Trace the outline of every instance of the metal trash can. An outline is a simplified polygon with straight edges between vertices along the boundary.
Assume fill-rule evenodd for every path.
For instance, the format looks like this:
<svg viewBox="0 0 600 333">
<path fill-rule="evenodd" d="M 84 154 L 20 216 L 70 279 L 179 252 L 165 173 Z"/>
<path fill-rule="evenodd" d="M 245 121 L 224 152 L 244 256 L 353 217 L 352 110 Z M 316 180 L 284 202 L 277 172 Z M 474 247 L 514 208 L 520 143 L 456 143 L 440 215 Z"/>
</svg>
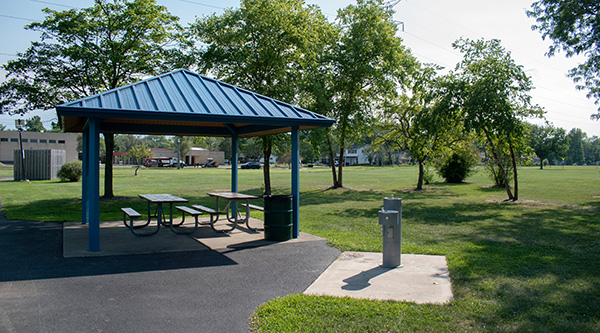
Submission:
<svg viewBox="0 0 600 333">
<path fill-rule="evenodd" d="M 384 205 L 381 211 L 379 211 L 379 224 L 382 225 L 383 243 L 383 256 L 382 267 L 397 267 L 401 266 L 401 219 L 402 199 L 392 197 L 384 198 Z"/>
<path fill-rule="evenodd" d="M 265 240 L 278 241 L 284 241 L 292 239 L 293 224 L 292 219 L 292 195 L 270 195 L 268 196 L 264 196 L 264 230 Z"/>
</svg>

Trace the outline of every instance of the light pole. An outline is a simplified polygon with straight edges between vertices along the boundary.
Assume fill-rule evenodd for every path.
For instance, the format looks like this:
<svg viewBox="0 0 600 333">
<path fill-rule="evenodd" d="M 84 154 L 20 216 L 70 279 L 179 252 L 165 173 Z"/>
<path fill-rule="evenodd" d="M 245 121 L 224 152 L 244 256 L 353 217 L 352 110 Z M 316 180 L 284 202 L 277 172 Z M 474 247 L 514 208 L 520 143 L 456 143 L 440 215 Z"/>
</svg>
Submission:
<svg viewBox="0 0 600 333">
<path fill-rule="evenodd" d="M 21 162 L 20 160 L 21 168 L 21 181 L 27 181 L 27 179 L 25 175 L 25 156 L 22 143 L 22 133 L 25 122 L 23 119 L 16 119 L 15 122 L 15 126 L 19 131 L 19 138 L 21 157 Z"/>
</svg>

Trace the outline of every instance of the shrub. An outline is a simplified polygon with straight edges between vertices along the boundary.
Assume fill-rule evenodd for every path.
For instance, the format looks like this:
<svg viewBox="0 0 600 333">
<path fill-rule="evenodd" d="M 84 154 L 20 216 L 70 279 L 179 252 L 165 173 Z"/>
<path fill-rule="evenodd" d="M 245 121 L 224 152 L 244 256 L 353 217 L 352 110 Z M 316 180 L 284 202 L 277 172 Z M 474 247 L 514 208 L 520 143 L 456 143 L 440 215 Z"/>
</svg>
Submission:
<svg viewBox="0 0 600 333">
<path fill-rule="evenodd" d="M 82 165 L 81 161 L 72 161 L 66 163 L 62 165 L 57 175 L 61 180 L 75 182 L 79 181 L 82 175 Z"/>
<path fill-rule="evenodd" d="M 426 167 L 424 170 L 423 179 L 424 184 L 428 185 L 432 183 L 433 182 L 434 174 L 430 169 Z"/>
<path fill-rule="evenodd" d="M 502 188 L 505 186 L 503 177 L 499 166 L 491 159 L 486 162 L 486 166 L 490 178 L 494 183 L 494 187 L 498 188 Z M 512 182 L 512 167 L 509 163 L 504 165 L 508 165 L 504 170 L 507 177 L 508 182 Z"/>
<path fill-rule="evenodd" d="M 438 159 L 436 165 L 436 169 L 439 175 L 444 178 L 447 183 L 461 183 L 476 170 L 475 169 L 480 159 L 479 152 L 476 146 L 466 143 L 454 147 L 451 155 L 446 155 L 445 158 Z"/>
<path fill-rule="evenodd" d="M 439 174 L 444 178 L 446 182 L 451 183 L 462 183 L 473 171 L 474 165 L 468 161 L 465 157 L 454 152 L 450 157 L 443 161 L 438 170 Z"/>
</svg>

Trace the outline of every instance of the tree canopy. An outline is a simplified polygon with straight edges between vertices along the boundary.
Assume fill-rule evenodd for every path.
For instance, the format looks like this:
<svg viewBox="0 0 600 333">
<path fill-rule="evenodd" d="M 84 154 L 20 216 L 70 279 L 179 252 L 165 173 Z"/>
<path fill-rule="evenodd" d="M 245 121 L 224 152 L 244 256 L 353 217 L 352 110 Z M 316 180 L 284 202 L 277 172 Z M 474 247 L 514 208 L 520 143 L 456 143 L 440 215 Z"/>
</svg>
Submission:
<svg viewBox="0 0 600 333">
<path fill-rule="evenodd" d="M 228 9 L 220 16 L 214 15 L 198 20 L 190 26 L 190 37 L 198 42 L 202 46 L 194 50 L 197 60 L 197 65 L 203 73 L 214 74 L 218 79 L 288 103 L 297 103 L 300 93 L 298 91 L 307 69 L 325 43 L 323 41 L 330 33 L 330 26 L 318 7 L 305 5 L 304 0 L 242 0 L 239 8 Z M 265 136 L 260 138 L 264 158 L 268 161 L 273 146 L 282 140 L 280 136 Z M 263 169 L 266 195 L 271 193 L 269 163 Z"/>
<path fill-rule="evenodd" d="M 552 154 L 557 158 L 561 158 L 564 157 L 568 147 L 568 140 L 565 129 L 559 128 L 555 128 L 553 125 L 541 126 L 533 124 L 529 124 L 529 128 L 528 143 L 540 160 L 540 169 L 543 169 L 544 161 L 547 158 Z"/>
<path fill-rule="evenodd" d="M 569 74 L 578 85 L 578 89 L 588 89 L 588 98 L 595 98 L 596 104 L 600 104 L 600 2 L 595 0 L 540 0 L 533 3 L 528 15 L 535 18 L 537 23 L 532 28 L 541 32 L 544 39 L 549 38 L 554 43 L 550 46 L 547 56 L 553 56 L 561 50 L 569 57 L 576 55 L 583 55 L 588 59 L 571 70 Z M 597 118 L 600 117 L 600 113 L 593 116 Z"/>
<path fill-rule="evenodd" d="M 136 176 L 138 175 L 138 171 L 140 167 L 143 160 L 144 159 L 152 156 L 153 155 L 149 148 L 143 143 L 140 144 L 135 146 L 130 149 L 126 155 L 126 157 L 132 158 L 136 160 L 136 168 L 134 174 Z"/>
<path fill-rule="evenodd" d="M 71 100 L 81 98 L 137 81 L 142 75 L 155 75 L 163 70 L 178 49 L 173 47 L 179 32 L 178 18 L 170 14 L 165 7 L 157 5 L 155 0 L 135 0 L 131 1 L 117 0 L 96 0 L 93 7 L 60 11 L 45 8 L 46 18 L 41 22 L 33 22 L 25 28 L 41 32 L 41 40 L 33 42 L 25 52 L 18 54 L 18 58 L 2 66 L 7 72 L 7 80 L 0 85 L 0 113 L 21 114 L 37 109 L 48 109 Z M 112 156 L 114 148 L 114 134 L 104 134 L 105 139 L 107 159 L 105 178 L 105 197 L 113 197 L 112 178 Z"/>
<path fill-rule="evenodd" d="M 339 34 L 338 40 L 331 49 L 331 61 L 330 65 L 332 76 L 332 109 L 325 114 L 337 120 L 333 130 L 339 149 L 339 170 L 336 178 L 332 152 L 330 156 L 334 178 L 333 188 L 343 187 L 343 171 L 344 151 L 349 143 L 358 140 L 361 133 L 365 134 L 365 125 L 369 123 L 376 110 L 381 110 L 384 101 L 397 96 L 397 89 L 402 86 L 406 69 L 414 65 L 414 59 L 402 44 L 402 38 L 396 37 L 397 27 L 391 20 L 393 11 L 385 9 L 381 0 L 358 0 L 356 5 L 351 5 L 338 11 L 337 23 Z"/>
<path fill-rule="evenodd" d="M 454 43 L 454 47 L 461 51 L 464 55 L 463 60 L 457 65 L 456 70 L 447 81 L 448 87 L 443 103 L 451 110 L 459 110 L 466 131 L 474 131 L 481 135 L 485 138 L 489 150 L 502 175 L 509 200 L 518 200 L 518 190 L 517 161 L 527 147 L 525 141 L 525 126 L 523 119 L 530 117 L 537 117 L 543 114 L 542 109 L 532 104 L 529 92 L 532 88 L 531 80 L 526 74 L 521 66 L 516 64 L 509 53 L 502 47 L 499 40 L 470 40 L 461 38 Z M 513 186 L 512 191 L 510 186 L 503 155 L 508 155 L 513 173 Z"/>
<path fill-rule="evenodd" d="M 567 163 L 572 164 L 584 165 L 585 159 L 584 142 L 586 138 L 586 134 L 582 130 L 578 128 L 573 128 L 568 134 L 569 146 L 566 157 Z"/>
<path fill-rule="evenodd" d="M 31 132 L 41 132 L 45 131 L 45 129 L 41 120 L 41 117 L 36 115 L 31 118 L 26 120 L 25 123 L 25 130 Z"/>
</svg>

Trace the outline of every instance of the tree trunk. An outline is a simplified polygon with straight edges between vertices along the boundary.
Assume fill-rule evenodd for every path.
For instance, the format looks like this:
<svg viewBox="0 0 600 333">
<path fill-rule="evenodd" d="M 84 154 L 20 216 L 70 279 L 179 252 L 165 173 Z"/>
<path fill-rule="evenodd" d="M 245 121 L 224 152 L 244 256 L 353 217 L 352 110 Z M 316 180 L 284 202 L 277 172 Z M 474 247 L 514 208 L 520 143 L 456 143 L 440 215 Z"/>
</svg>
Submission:
<svg viewBox="0 0 600 333">
<path fill-rule="evenodd" d="M 422 161 L 418 161 L 419 170 L 418 181 L 417 185 L 416 190 L 421 190 L 423 189 L 424 175 L 424 168 L 423 163 Z"/>
<path fill-rule="evenodd" d="M 513 194 L 512 194 L 506 173 L 498 155 L 498 151 L 497 153 L 496 148 L 493 143 L 493 142 L 487 132 L 488 131 L 484 131 L 485 134 L 488 142 L 489 143 L 491 148 L 492 154 L 496 163 L 498 166 L 502 175 L 505 188 L 507 192 L 508 200 L 514 200 Z"/>
<path fill-rule="evenodd" d="M 105 171 L 104 194 L 104 198 L 114 198 L 113 187 L 113 163 L 114 141 L 114 134 L 110 133 L 104 133 L 105 141 L 106 154 L 105 165 Z"/>
<path fill-rule="evenodd" d="M 517 201 L 518 199 L 518 184 L 517 169 L 516 160 L 514 152 L 512 145 L 512 144 L 509 140 L 509 149 L 511 156 L 512 163 L 513 169 L 513 180 L 514 184 L 513 188 L 514 190 L 514 194 L 513 201 Z"/>
<path fill-rule="evenodd" d="M 270 162 L 269 164 L 272 148 L 272 146 L 270 141 L 267 142 L 265 138 L 263 144 L 263 154 L 265 162 L 264 163 L 263 173 L 264 185 L 264 195 L 271 195 L 270 169 Z"/>
<path fill-rule="evenodd" d="M 332 187 L 335 188 L 336 188 L 337 182 L 337 175 L 335 167 L 333 149 L 331 143 L 331 141 L 329 137 L 327 137 L 328 148 L 329 152 L 329 158 L 331 166 L 332 173 L 333 179 L 333 183 Z"/>
<path fill-rule="evenodd" d="M 338 175 L 337 184 L 336 188 L 340 188 L 343 187 L 342 177 L 343 175 L 342 170 L 343 172 L 344 158 L 344 150 L 343 145 L 340 149 L 339 160 L 338 171 Z"/>
</svg>

